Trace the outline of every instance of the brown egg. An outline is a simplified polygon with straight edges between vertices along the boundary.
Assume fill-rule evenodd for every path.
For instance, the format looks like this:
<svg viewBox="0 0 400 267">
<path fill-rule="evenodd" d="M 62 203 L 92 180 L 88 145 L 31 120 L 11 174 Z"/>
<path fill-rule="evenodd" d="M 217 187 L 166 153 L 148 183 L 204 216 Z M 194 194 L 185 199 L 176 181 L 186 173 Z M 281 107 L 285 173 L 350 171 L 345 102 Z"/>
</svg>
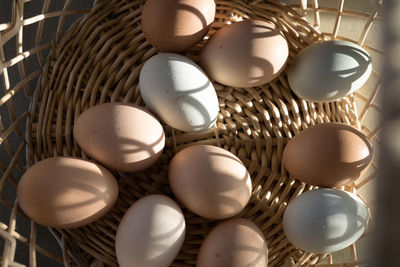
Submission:
<svg viewBox="0 0 400 267">
<path fill-rule="evenodd" d="M 170 163 L 169 170 L 169 182 L 172 190 L 178 200 L 191 211 L 203 217 L 211 219 L 223 219 L 231 217 L 243 210 L 250 198 L 252 186 L 250 176 L 242 162 L 233 154 L 219 147 L 207 145 L 195 145 L 184 149 L 175 155 Z"/>
<path fill-rule="evenodd" d="M 283 152 L 283 156 L 282 160 L 285 167 L 292 176 L 306 183 L 323 187 L 335 187 L 347 184 L 353 182 L 363 174 L 371 163 L 373 154 L 372 147 L 365 135 L 356 129 L 348 125 L 340 123 L 325 123 L 312 126 L 306 129 L 301 132 L 288 142 Z"/>
<path fill-rule="evenodd" d="M 247 20 L 231 24 L 231 25 L 222 28 L 213 35 L 201 51 L 201 65 L 209 75 L 211 79 L 228 86 L 239 87 L 252 87 L 261 85 L 269 82 L 276 78 L 284 68 L 288 57 L 288 45 L 286 40 L 282 33 L 273 23 L 259 20 Z"/>
<path fill-rule="evenodd" d="M 116 201 L 118 196 L 118 185 L 113 175 L 105 168 L 93 162 L 77 158 L 63 157 L 55 157 L 43 160 L 30 167 L 25 173 L 18 184 L 17 190 L 18 204 L 28 217 L 37 223 L 50 227 L 63 228 L 68 228 L 79 227 L 93 222 L 105 215 L 112 207 Z"/>
<path fill-rule="evenodd" d="M 197 259 L 196 267 L 268 267 L 268 250 L 266 241 L 262 232 L 252 221 L 246 219 L 238 218 L 236 219 L 231 219 L 217 225 L 206 237 L 201 246 Z"/>
<path fill-rule="evenodd" d="M 202 40 L 207 33 L 209 25 L 214 21 L 216 6 L 214 0 L 147 0 L 143 8 L 141 18 L 141 24 L 143 32 L 148 42 L 163 52 L 181 52 L 187 50 Z"/>
<path fill-rule="evenodd" d="M 139 106 L 131 104 L 113 102 L 97 105 L 87 110 L 80 115 L 74 125 L 74 137 L 84 152 L 97 161 L 112 169 L 125 172 L 132 172 L 142 170 L 152 165 L 158 159 L 161 154 L 165 144 L 165 136 L 162 126 L 155 117 L 143 108 Z"/>
</svg>

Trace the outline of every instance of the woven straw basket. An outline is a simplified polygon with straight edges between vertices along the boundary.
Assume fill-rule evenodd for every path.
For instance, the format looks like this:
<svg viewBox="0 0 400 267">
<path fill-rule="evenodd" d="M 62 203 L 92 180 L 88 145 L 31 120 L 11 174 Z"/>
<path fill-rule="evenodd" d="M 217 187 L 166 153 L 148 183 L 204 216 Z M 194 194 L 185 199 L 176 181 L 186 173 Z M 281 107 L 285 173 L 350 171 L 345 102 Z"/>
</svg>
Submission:
<svg viewBox="0 0 400 267">
<path fill-rule="evenodd" d="M 262 229 L 268 243 L 269 253 L 269 266 L 355 266 L 364 264 L 366 260 L 357 250 L 363 250 L 362 242 L 369 238 L 374 221 L 371 217 L 368 230 L 357 243 L 336 254 L 315 255 L 296 249 L 286 238 L 282 229 L 281 219 L 288 202 L 301 193 L 314 188 L 291 178 L 281 164 L 282 151 L 288 140 L 302 130 L 314 124 L 335 121 L 347 123 L 359 128 L 368 136 L 375 148 L 380 144 L 376 135 L 379 131 L 379 90 L 381 82 L 379 71 L 382 54 L 378 47 L 378 38 L 370 33 L 380 31 L 382 2 L 373 0 L 369 2 L 370 9 L 358 12 L 355 1 L 308 1 L 293 1 L 253 0 L 217 1 L 216 19 L 210 30 L 210 35 L 225 24 L 244 19 L 259 19 L 272 21 L 282 30 L 288 41 L 290 49 L 289 64 L 300 50 L 318 40 L 331 38 L 349 40 L 360 44 L 373 56 L 373 73 L 365 86 L 357 92 L 339 101 L 327 103 L 312 103 L 298 98 L 289 89 L 285 72 L 272 82 L 255 88 L 231 88 L 215 84 L 220 104 L 220 111 L 216 127 L 208 132 L 197 134 L 179 132 L 165 125 L 167 141 L 163 156 L 154 166 L 143 172 L 125 175 L 116 173 L 120 187 L 120 196 L 114 208 L 104 217 L 95 223 L 76 229 L 49 229 L 62 250 L 45 242 L 46 229 L 30 221 L 19 208 L 15 193 L 16 185 L 23 172 L 34 163 L 49 157 L 60 155 L 85 156 L 73 138 L 72 130 L 76 117 L 88 108 L 103 102 L 118 101 L 143 105 L 138 86 L 138 74 L 145 61 L 158 52 L 145 39 L 140 27 L 140 15 L 145 0 L 106 0 L 102 1 L 80 0 L 86 2 L 88 9 L 76 9 L 76 0 L 43 0 L 43 10 L 36 10 L 36 16 L 24 18 L 24 12 L 31 4 L 29 0 L 13 0 L 9 22 L 0 22 L 0 155 L 0 203 L 0 245 L 4 246 L 1 262 L 5 266 L 39 265 L 47 258 L 68 266 L 117 266 L 114 243 L 117 226 L 126 209 L 138 198 L 151 193 L 162 193 L 173 197 L 168 185 L 167 172 L 169 161 L 177 151 L 193 143 L 219 145 L 235 154 L 243 161 L 252 177 L 253 191 L 249 204 L 238 216 L 251 219 Z M 216 223 L 199 217 L 185 210 L 187 233 L 184 245 L 172 266 L 194 266 L 198 250 L 203 239 Z M 372 213 L 374 202 L 370 192 L 373 187 L 376 169 L 374 162 L 366 175 L 343 189 L 360 194 Z M 189 51 L 187 55 L 196 61 L 201 44 Z M 342 29 L 347 19 L 352 22 L 349 35 Z M 42 39 L 46 30 L 53 33 L 51 40 Z M 20 263 L 25 256 L 30 262 Z"/>
</svg>

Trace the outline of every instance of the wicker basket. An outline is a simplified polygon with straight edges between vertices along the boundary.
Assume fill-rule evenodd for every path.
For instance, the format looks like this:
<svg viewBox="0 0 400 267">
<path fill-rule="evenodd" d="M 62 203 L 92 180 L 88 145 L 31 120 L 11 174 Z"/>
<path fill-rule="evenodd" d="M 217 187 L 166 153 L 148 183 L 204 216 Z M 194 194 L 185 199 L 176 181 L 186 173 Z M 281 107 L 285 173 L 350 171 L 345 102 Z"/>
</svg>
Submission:
<svg viewBox="0 0 400 267">
<path fill-rule="evenodd" d="M 367 84 L 358 92 L 340 101 L 318 104 L 298 99 L 289 89 L 285 72 L 271 83 L 255 88 L 232 88 L 215 85 L 220 102 L 220 112 L 216 128 L 201 134 L 182 133 L 165 126 L 167 140 L 164 154 L 156 165 L 145 171 L 133 174 L 118 174 L 121 196 L 112 211 L 99 221 L 77 229 L 49 229 L 61 247 L 62 257 L 55 247 L 45 242 L 43 228 L 30 221 L 19 209 L 15 194 L 15 188 L 22 173 L 35 162 L 55 155 L 71 155 L 77 157 L 86 157 L 73 139 L 72 129 L 75 118 L 86 109 L 103 102 L 117 101 L 143 104 L 138 88 L 138 74 L 143 63 L 157 52 L 145 39 L 141 31 L 140 16 L 144 0 L 79 1 L 92 5 L 84 10 L 75 10 L 76 0 L 41 0 L 43 7 L 36 16 L 24 18 L 24 10 L 30 8 L 28 0 L 14 0 L 10 12 L 10 22 L 0 24 L 0 113 L 0 174 L 0 215 L 0 238 L 4 239 L 3 266 L 22 266 L 18 261 L 22 254 L 29 255 L 29 266 L 41 265 L 45 257 L 68 266 L 117 266 L 114 248 L 114 241 L 117 226 L 126 209 L 138 198 L 149 193 L 160 193 L 171 195 L 167 179 L 168 162 L 175 153 L 186 146 L 195 143 L 218 145 L 236 154 L 246 165 L 253 179 L 253 193 L 249 204 L 239 216 L 252 219 L 262 230 L 268 242 L 270 266 L 314 265 L 319 266 L 352 266 L 364 264 L 365 258 L 357 259 L 356 247 L 369 237 L 370 228 L 356 244 L 336 254 L 315 255 L 298 250 L 288 242 L 282 229 L 281 219 L 287 203 L 302 192 L 313 187 L 292 179 L 282 167 L 281 158 L 283 148 L 288 139 L 310 125 L 332 121 L 344 122 L 360 128 L 370 139 L 374 146 L 379 145 L 377 137 L 380 108 L 377 102 L 381 82 L 379 70 L 382 54 L 371 32 L 379 32 L 381 1 L 371 1 L 371 10 L 357 11 L 354 1 L 311 1 L 309 6 L 305 0 L 290 5 L 271 0 L 253 0 L 217 1 L 217 15 L 210 34 L 225 24 L 243 19 L 254 18 L 274 21 L 284 33 L 290 44 L 289 65 L 296 53 L 306 46 L 320 39 L 347 39 L 359 44 L 372 54 L 374 70 Z M 172 266 L 195 266 L 197 252 L 203 239 L 216 223 L 196 216 L 186 210 L 187 234 L 184 246 Z M 375 162 L 364 177 L 342 189 L 359 193 L 371 210 L 374 203 L 370 192 L 373 187 L 376 170 Z M 189 52 L 188 56 L 196 60 L 201 43 Z M 342 28 L 346 20 L 351 20 L 352 29 L 347 34 Z M 52 40 L 43 40 L 44 31 L 53 31 Z"/>
</svg>

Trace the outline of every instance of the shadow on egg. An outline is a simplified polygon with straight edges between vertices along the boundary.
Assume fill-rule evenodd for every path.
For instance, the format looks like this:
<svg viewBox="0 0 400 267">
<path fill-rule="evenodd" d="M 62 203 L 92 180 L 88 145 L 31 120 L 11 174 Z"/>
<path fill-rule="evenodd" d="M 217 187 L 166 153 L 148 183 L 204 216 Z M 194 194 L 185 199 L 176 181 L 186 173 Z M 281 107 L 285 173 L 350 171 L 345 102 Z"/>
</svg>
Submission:
<svg viewBox="0 0 400 267">
<path fill-rule="evenodd" d="M 213 1 L 206 4 L 206 3 L 198 1 L 192 1 L 192 5 L 186 4 L 181 1 L 152 1 L 149 6 L 144 8 L 145 15 L 142 19 L 142 28 L 145 33 L 147 39 L 162 52 L 182 52 L 193 46 L 198 42 L 202 40 L 209 30 L 209 26 L 212 22 L 207 23 L 207 19 L 212 21 L 214 17 L 215 8 L 213 9 L 209 6 Z M 154 19 L 154 16 L 159 16 L 159 19 Z M 205 17 L 210 15 L 210 18 Z"/>
<path fill-rule="evenodd" d="M 157 115 L 165 122 L 171 126 L 179 127 L 181 131 L 190 132 L 196 132 L 205 131 L 211 128 L 217 120 L 218 112 L 215 112 L 215 116 L 211 117 L 214 103 L 209 103 L 215 99 L 210 99 L 211 101 L 202 103 L 193 96 L 194 94 L 209 90 L 212 85 L 209 79 L 206 79 L 205 83 L 193 88 L 187 88 L 187 84 L 195 84 L 199 82 L 196 82 L 185 84 L 185 90 L 181 92 L 172 93 L 166 90 L 169 99 L 163 99 L 164 96 L 153 94 L 151 100 L 154 103 L 158 103 L 158 105 L 146 106 L 150 111 Z M 168 60 L 175 61 L 187 66 L 189 69 L 195 67 L 199 72 L 204 73 L 204 71 L 198 66 L 194 64 L 190 64 L 181 57 L 171 53 L 168 53 Z M 177 108 L 171 106 L 169 103 L 175 103 Z M 167 109 L 162 108 L 163 104 L 164 102 L 164 107 L 171 107 Z M 174 118 L 174 121 L 171 121 L 170 118 Z M 205 96 L 210 98 L 210 94 Z M 177 121 L 183 122 L 178 124 Z"/>
<path fill-rule="evenodd" d="M 93 158 L 101 162 L 107 162 L 108 165 L 113 166 L 119 166 L 123 162 L 123 170 L 131 172 L 144 169 L 151 166 L 155 162 L 156 162 L 163 151 L 163 147 L 165 143 L 165 135 L 163 131 L 160 131 L 160 134 L 154 142 L 149 143 L 141 142 L 138 139 L 136 134 L 131 137 L 118 137 L 118 142 L 114 143 L 115 148 L 111 151 L 116 154 L 111 158 L 100 146 L 94 148 L 95 150 L 93 153 L 85 152 Z M 120 126 L 119 121 L 115 120 L 115 123 L 110 123 L 110 132 L 118 132 Z M 148 134 L 156 135 L 156 131 Z M 102 144 L 102 141 L 98 143 Z"/>
<path fill-rule="evenodd" d="M 171 7 L 171 9 L 174 13 L 173 15 L 174 21 L 177 21 L 177 14 L 180 12 L 189 12 L 195 15 L 196 18 L 200 21 L 202 25 L 202 29 L 194 33 L 187 35 L 177 34 L 177 30 L 176 25 L 172 24 L 168 28 L 164 28 L 166 31 L 167 36 L 174 36 L 174 43 L 179 44 L 179 43 L 184 44 L 193 43 L 193 40 L 202 40 L 204 35 L 208 32 L 209 29 L 207 24 L 206 19 L 202 13 L 197 9 L 191 6 L 173 1 L 170 1 L 170 3 L 175 3 L 177 7 Z M 165 50 L 169 52 L 169 49 Z M 163 50 L 160 51 L 163 52 Z"/>
<path fill-rule="evenodd" d="M 242 162 L 233 155 L 227 151 L 215 146 L 205 145 L 195 145 L 184 149 L 178 153 L 174 157 L 171 162 L 168 173 L 170 186 L 174 194 L 181 204 L 194 213 L 208 219 L 225 219 L 233 216 L 241 212 L 248 202 L 251 195 L 251 179 L 249 174 Z"/>
<path fill-rule="evenodd" d="M 245 43 L 246 47 L 244 47 L 242 51 L 248 52 L 248 54 L 244 55 L 242 60 L 245 61 L 247 58 L 249 68 L 247 70 L 247 78 L 250 83 L 258 85 L 261 81 L 263 84 L 266 77 L 270 77 L 275 74 L 280 72 L 284 69 L 285 65 L 278 69 L 274 69 L 273 62 L 260 57 L 255 57 L 252 55 L 257 54 L 254 50 L 254 48 L 250 42 Z M 252 40 L 280 35 L 282 35 L 277 29 L 263 25 L 253 25 L 252 31 L 249 35 L 249 39 Z M 267 32 L 258 33 L 254 32 L 255 29 L 263 29 L 269 31 Z M 276 50 L 276 53 L 279 53 L 279 50 Z"/>
<path fill-rule="evenodd" d="M 284 47 L 285 38 L 279 29 L 272 26 L 266 25 L 259 21 L 245 21 L 237 22 L 223 28 L 211 37 L 202 52 L 201 61 L 201 65 L 210 76 L 217 81 L 222 84 L 235 87 L 249 87 L 262 85 L 272 80 L 284 69 L 288 51 L 287 46 Z M 275 38 L 279 36 L 283 38 Z"/>
<path fill-rule="evenodd" d="M 318 43 L 310 46 L 294 63 L 290 68 L 289 72 L 289 82 L 295 91 L 301 96 L 311 101 L 333 101 L 342 98 L 358 89 L 367 81 L 372 69 L 372 63 L 370 55 L 361 49 L 353 46 L 336 43 L 328 42 Z M 292 72 L 296 74 L 290 74 Z"/>
<path fill-rule="evenodd" d="M 351 68 L 346 68 L 342 70 L 330 70 L 326 77 L 321 77 L 322 80 L 330 81 L 324 84 L 325 88 L 329 95 L 329 97 L 342 97 L 350 93 L 352 88 L 353 83 L 360 79 L 367 72 L 368 68 L 371 68 L 371 59 L 369 55 L 362 50 L 357 48 L 348 46 L 340 45 L 335 45 L 333 50 L 331 47 L 331 53 L 329 53 L 330 57 L 325 57 L 324 59 L 326 66 L 332 67 L 340 63 L 335 61 L 334 54 L 340 54 L 344 55 L 353 59 L 357 62 L 358 66 Z M 331 77 L 335 76 L 335 79 L 331 79 Z"/>
<path fill-rule="evenodd" d="M 157 157 L 152 157 L 158 155 L 162 155 L 163 149 L 156 151 L 156 147 L 164 143 L 165 137 L 162 131 L 162 135 L 157 138 L 157 140 L 152 143 L 146 143 L 140 142 L 134 139 L 128 138 L 119 138 L 118 140 L 120 146 L 123 146 L 124 150 L 121 150 L 120 155 L 116 159 L 118 162 L 121 158 L 127 160 L 123 161 L 127 168 L 132 169 L 136 166 L 149 166 L 159 158 Z M 142 160 L 133 159 L 129 160 L 130 156 L 135 153 L 140 153 L 138 152 L 142 152 L 146 158 Z"/>
<path fill-rule="evenodd" d="M 308 184 L 316 185 L 322 187 L 336 187 L 351 183 L 361 177 L 367 170 L 373 159 L 373 149 L 367 137 L 361 132 L 352 126 L 342 123 L 324 123 L 312 126 L 302 131 L 288 142 L 283 151 L 282 160 L 284 166 L 288 171 L 292 177 Z"/>
<path fill-rule="evenodd" d="M 124 147 L 124 153 L 121 154 L 129 154 L 137 152 L 146 152 L 148 156 L 154 155 L 158 153 L 155 149 L 155 147 L 163 142 L 164 138 L 164 134 L 160 134 L 162 135 L 157 138 L 157 140 L 151 143 L 148 143 L 140 142 L 134 139 L 130 138 L 119 138 L 118 141 L 121 141 L 120 146 Z"/>
<path fill-rule="evenodd" d="M 326 217 L 333 216 L 340 217 L 347 222 L 347 228 L 341 233 L 336 236 L 330 237 L 327 236 L 323 237 L 321 236 L 324 247 L 334 246 L 347 241 L 352 238 L 355 234 L 361 231 L 364 232 L 365 224 L 365 219 L 358 215 L 359 213 L 358 207 L 356 201 L 346 201 L 346 205 L 344 208 L 342 199 L 349 197 L 345 192 L 338 190 L 334 190 L 335 194 L 326 192 L 325 195 L 331 197 L 320 198 L 321 206 L 325 207 L 324 217 L 325 215 Z M 355 220 L 350 216 L 348 214 L 357 214 Z M 344 209 L 347 212 L 347 216 L 343 211 Z M 328 225 L 327 225 L 327 227 L 333 227 Z M 334 201 L 335 198 L 338 201 Z"/>
<path fill-rule="evenodd" d="M 242 161 L 236 157 L 231 156 L 233 155 L 228 155 L 221 153 L 212 152 L 211 154 L 210 152 L 210 155 L 214 155 L 215 156 L 229 158 L 227 159 L 232 160 L 240 164 L 241 166 L 242 164 L 245 169 L 246 167 Z M 231 152 L 228 150 L 227 150 L 227 151 Z"/>
<path fill-rule="evenodd" d="M 177 255 L 181 248 L 185 237 L 185 219 L 180 209 L 173 200 L 163 195 L 157 194 L 150 194 L 134 202 L 125 213 L 119 224 L 117 231 L 115 244 L 116 254 L 120 267 L 135 266 L 169 266 Z"/>
<path fill-rule="evenodd" d="M 171 254 L 176 248 L 180 243 L 181 237 L 182 239 L 186 232 L 181 229 L 185 227 L 184 217 L 175 225 L 168 229 L 163 228 L 164 232 L 154 235 L 151 234 L 154 229 L 152 223 L 154 220 L 155 215 L 159 211 L 152 205 L 152 209 L 147 212 L 140 217 L 140 220 L 149 223 L 142 224 L 141 233 L 149 233 L 145 238 L 141 238 L 140 243 L 141 250 L 145 253 L 152 252 L 152 255 L 143 255 L 143 256 L 148 264 L 148 266 L 161 266 L 165 261 L 167 256 Z M 173 209 L 168 206 L 165 206 L 164 209 Z M 176 242 L 170 243 L 172 237 Z M 178 237 L 177 238 L 177 233 L 180 233 Z M 180 215 L 176 212 L 178 217 Z M 131 240 L 134 242 L 135 240 Z M 138 240 L 136 242 L 140 242 Z"/>
<path fill-rule="evenodd" d="M 69 172 L 68 177 L 65 181 L 60 179 L 54 179 L 52 189 L 45 198 L 54 199 L 50 202 L 46 203 L 46 210 L 54 210 L 54 213 L 42 214 L 50 221 L 63 224 L 63 228 L 72 228 L 79 227 L 92 222 L 100 218 L 108 212 L 112 207 L 117 199 L 118 193 L 118 185 L 103 181 L 103 184 L 99 183 L 99 177 L 110 177 L 111 174 L 108 170 L 97 167 L 96 171 L 91 170 L 92 166 L 86 168 L 82 166 L 78 167 L 73 164 L 68 168 L 68 164 L 64 163 L 64 170 Z M 48 225 L 51 227 L 62 227 L 58 225 Z"/>
<path fill-rule="evenodd" d="M 362 133 L 352 127 L 345 127 L 347 128 L 340 131 L 349 131 L 359 138 L 365 145 L 366 150 L 360 151 L 358 155 L 360 160 L 352 161 L 346 160 L 340 157 L 347 154 L 349 149 L 348 147 L 352 142 L 350 141 L 343 143 L 338 142 L 335 150 L 331 150 L 332 155 L 331 159 L 340 159 L 335 164 L 335 168 L 330 168 L 330 176 L 335 177 L 337 185 L 341 185 L 350 183 L 362 176 L 368 169 L 368 167 L 371 163 L 373 158 L 373 150 L 371 144 L 366 136 Z"/>
<path fill-rule="evenodd" d="M 214 207 L 210 213 L 214 213 L 209 217 L 213 219 L 216 218 L 220 219 L 227 218 L 234 216 L 241 212 L 247 204 L 251 196 L 252 189 L 250 176 L 242 162 L 236 158 L 231 156 L 218 153 L 210 153 L 210 156 L 223 157 L 227 158 L 236 162 L 243 166 L 244 173 L 239 177 L 239 172 L 233 173 L 229 170 L 229 166 L 225 166 L 222 168 L 217 168 L 213 171 L 214 181 L 213 179 L 212 189 L 215 194 L 214 196 L 210 195 L 210 199 L 204 200 L 210 207 Z M 206 183 L 199 183 L 197 189 L 200 193 L 210 191 L 210 184 Z M 207 213 L 203 210 L 205 203 L 197 203 L 198 207 L 204 214 L 199 214 L 207 218 Z M 210 162 L 211 165 L 216 163 Z M 236 166 L 234 170 L 238 170 Z"/>
<path fill-rule="evenodd" d="M 258 264 L 263 263 L 265 264 L 266 252 L 268 250 L 266 245 L 264 242 L 263 247 L 244 245 L 237 244 L 237 240 L 242 239 L 238 235 L 238 233 L 234 231 L 231 235 L 224 236 L 227 240 L 223 241 L 230 245 L 229 250 L 233 251 L 234 253 L 226 255 L 225 256 L 226 261 L 224 261 L 224 266 L 236 266 L 237 262 L 241 262 L 246 261 L 244 266 L 258 266 Z M 239 226 L 243 227 L 248 228 L 248 233 L 254 230 L 246 225 L 242 224 Z M 217 258 L 224 255 L 218 255 L 218 251 L 215 251 L 215 257 Z"/>
<path fill-rule="evenodd" d="M 219 223 L 207 236 L 203 242 L 200 249 L 197 260 L 198 267 L 217 267 L 240 266 L 267 266 L 268 256 L 268 250 L 264 235 L 258 227 L 252 222 L 246 219 L 236 218 Z"/>
<path fill-rule="evenodd" d="M 283 216 L 283 229 L 288 239 L 298 248 L 308 252 L 321 254 L 335 252 L 345 248 L 357 241 L 364 232 L 368 223 L 368 210 L 364 203 L 357 197 L 347 192 L 334 189 L 317 189 L 315 190 L 307 191 L 290 202 Z"/>
<path fill-rule="evenodd" d="M 216 121 L 217 117 L 217 114 L 214 119 L 210 117 L 209 113 L 202 103 L 197 100 L 193 97 L 191 95 L 195 93 L 207 90 L 211 84 L 210 80 L 206 80 L 208 81 L 203 85 L 196 88 L 190 89 L 185 90 L 185 96 L 181 98 L 178 97 L 177 101 L 175 102 L 179 103 L 179 105 L 183 104 L 187 107 L 185 108 L 192 107 L 203 119 L 204 123 L 200 124 L 195 124 L 197 125 L 192 124 L 194 130 L 198 131 L 202 131 L 203 130 L 208 129 L 211 124 Z M 203 72 L 199 67 L 197 68 L 202 72 Z"/>
<path fill-rule="evenodd" d="M 339 175 L 336 177 L 343 177 L 343 180 L 337 180 L 342 182 L 339 184 L 346 184 L 354 181 L 354 178 L 359 178 L 364 173 L 368 170 L 368 166 L 371 164 L 373 157 L 373 149 L 367 137 L 362 133 L 355 129 L 351 127 L 346 127 L 347 131 L 350 131 L 363 141 L 361 142 L 365 143 L 368 150 L 366 154 L 362 159 L 355 161 L 351 162 L 345 161 L 338 162 L 336 169 Z M 349 148 L 343 147 L 338 147 L 337 154 L 338 152 L 338 158 L 340 158 L 340 154 L 346 154 L 340 151 L 342 150 L 346 150 Z"/>
<path fill-rule="evenodd" d="M 246 258 L 251 261 L 246 263 L 250 266 L 258 266 L 259 263 L 265 263 L 266 259 L 266 252 L 268 249 L 265 243 L 264 246 L 260 248 L 261 247 L 249 246 L 237 245 L 233 245 L 233 249 L 236 251 L 241 252 L 250 252 L 255 256 L 251 257 Z M 232 263 L 230 264 L 234 264 L 237 259 L 236 260 L 234 255 L 231 259 Z M 234 242 L 235 238 L 235 234 L 233 234 L 233 244 L 235 244 Z"/>
<path fill-rule="evenodd" d="M 201 23 L 203 27 L 208 27 L 206 19 L 202 13 L 197 9 L 193 7 L 186 4 L 180 3 L 176 3 L 177 5 L 177 7 L 172 9 L 175 11 L 174 17 L 176 17 L 176 13 L 184 11 L 187 11 L 193 13 L 198 19 Z"/>
<path fill-rule="evenodd" d="M 193 123 L 193 121 L 189 119 L 188 122 L 190 123 L 191 127 L 190 132 L 198 132 L 205 131 L 211 128 L 215 123 L 217 119 L 218 113 L 216 113 L 216 116 L 212 118 L 207 110 L 204 106 L 204 105 L 194 98 L 190 96 L 186 96 L 184 100 L 179 102 L 180 107 L 182 107 L 182 109 L 188 110 L 192 110 L 192 115 L 194 110 L 197 115 L 195 116 L 202 119 L 199 121 L 203 121 L 203 123 Z"/>
</svg>

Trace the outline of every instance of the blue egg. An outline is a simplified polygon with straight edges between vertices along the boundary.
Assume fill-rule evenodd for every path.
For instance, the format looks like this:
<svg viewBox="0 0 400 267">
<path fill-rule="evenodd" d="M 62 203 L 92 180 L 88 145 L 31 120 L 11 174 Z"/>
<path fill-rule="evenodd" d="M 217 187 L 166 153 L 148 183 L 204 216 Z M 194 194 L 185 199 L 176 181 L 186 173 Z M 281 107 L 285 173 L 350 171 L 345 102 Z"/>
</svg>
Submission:
<svg viewBox="0 0 400 267">
<path fill-rule="evenodd" d="M 369 215 L 367 207 L 361 199 L 355 195 L 345 191 L 328 188 L 322 188 L 305 192 L 297 197 L 289 203 L 284 213 L 282 222 L 284 231 L 288 240 L 296 247 L 305 251 L 318 254 L 335 252 L 347 247 L 358 240 L 362 235 L 367 227 Z"/>
<path fill-rule="evenodd" d="M 315 102 L 326 102 L 338 100 L 360 89 L 366 82 L 371 74 L 372 68 L 371 58 L 368 52 L 360 46 L 352 42 L 335 40 L 331 40 L 313 44 L 307 47 L 296 56 L 293 63 L 288 69 L 288 81 L 291 88 L 296 95 L 304 99 Z"/>
</svg>

